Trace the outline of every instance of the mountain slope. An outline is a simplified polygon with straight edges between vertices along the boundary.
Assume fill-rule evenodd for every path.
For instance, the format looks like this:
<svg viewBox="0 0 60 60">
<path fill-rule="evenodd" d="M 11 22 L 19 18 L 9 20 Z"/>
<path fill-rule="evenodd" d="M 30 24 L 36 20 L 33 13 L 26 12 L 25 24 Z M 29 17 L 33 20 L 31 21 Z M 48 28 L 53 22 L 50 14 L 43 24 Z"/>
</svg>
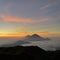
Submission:
<svg viewBox="0 0 60 60">
<path fill-rule="evenodd" d="M 0 58 L 1 59 L 1 56 L 4 57 L 4 59 L 6 58 L 7 59 L 9 60 L 9 59 L 11 60 L 13 58 L 13 59 L 22 60 L 24 59 L 24 60 L 60 60 L 60 50 L 57 51 L 44 51 L 44 50 L 36 46 L 26 46 L 26 47 L 23 47 L 23 46 L 15 46 L 15 47 L 0 47 L 0 55 L 1 55 Z M 4 56 L 5 56 L 5 57 Z M 3 59 L 3 58 L 2 58 Z"/>
<path fill-rule="evenodd" d="M 24 39 L 24 40 L 31 41 L 41 41 L 48 40 L 36 34 L 31 35 L 33 36 L 27 35 Z"/>
</svg>

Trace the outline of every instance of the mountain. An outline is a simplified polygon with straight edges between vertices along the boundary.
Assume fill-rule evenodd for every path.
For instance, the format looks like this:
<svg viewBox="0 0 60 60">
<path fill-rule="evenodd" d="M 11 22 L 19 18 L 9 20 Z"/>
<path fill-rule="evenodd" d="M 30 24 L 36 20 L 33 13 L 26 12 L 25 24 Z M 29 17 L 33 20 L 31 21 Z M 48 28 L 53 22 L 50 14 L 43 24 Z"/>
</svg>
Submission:
<svg viewBox="0 0 60 60">
<path fill-rule="evenodd" d="M 24 38 L 28 38 L 32 36 L 28 35 Z"/>
<path fill-rule="evenodd" d="M 0 54 L 1 56 L 5 56 L 6 59 L 6 57 L 9 58 L 11 60 L 10 58 L 14 58 L 18 60 L 45 60 L 46 58 L 46 51 L 45 51 L 42 49 L 36 46 L 25 46 L 27 47 L 20 46 L 17 46 L 13 47 L 1 47 L 0 50 Z M 2 57 L 2 59 L 3 59 L 3 58 Z"/>
<path fill-rule="evenodd" d="M 8 43 L 7 43 L 0 45 L 0 47 L 8 47 L 15 46 L 19 45 L 19 46 L 23 44 L 30 44 L 31 42 L 29 41 L 43 41 L 48 40 L 48 38 L 46 39 L 36 34 L 32 34 L 34 35 L 28 35 L 24 38 L 20 39 L 20 40 Z"/>
<path fill-rule="evenodd" d="M 27 47 L 19 46 L 15 46 L 13 47 L 0 47 L 0 59 L 2 59 L 2 60 L 5 59 L 10 60 L 8 59 L 12 60 L 10 59 L 19 60 L 60 60 L 60 50 L 54 51 L 46 51 L 41 48 L 40 48 L 36 46 L 25 46 Z M 3 57 L 4 58 L 2 58 L 2 57 Z"/>
<path fill-rule="evenodd" d="M 41 41 L 48 40 L 42 37 L 37 34 L 32 34 L 34 35 L 29 36 L 31 35 L 27 35 L 24 39 L 25 40 L 29 41 L 27 40 L 32 41 Z"/>
<path fill-rule="evenodd" d="M 16 41 L 12 43 L 13 42 L 7 43 L 0 45 L 0 47 L 9 47 L 16 46 L 20 46 L 21 44 L 25 44 L 30 43 L 30 42 L 18 40 L 19 41 Z"/>
</svg>

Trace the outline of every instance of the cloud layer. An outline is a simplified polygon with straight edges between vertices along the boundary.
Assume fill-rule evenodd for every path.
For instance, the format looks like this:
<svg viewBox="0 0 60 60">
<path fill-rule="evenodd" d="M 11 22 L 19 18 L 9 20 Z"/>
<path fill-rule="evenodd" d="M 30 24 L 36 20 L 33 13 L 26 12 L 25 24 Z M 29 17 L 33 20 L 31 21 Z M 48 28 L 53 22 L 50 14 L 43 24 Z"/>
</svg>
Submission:
<svg viewBox="0 0 60 60">
<path fill-rule="evenodd" d="M 48 20 L 48 18 L 42 17 L 44 18 L 36 19 L 35 20 L 31 18 L 22 18 L 9 16 L 4 15 L 0 15 L 0 18 L 2 18 L 4 22 L 14 22 L 18 23 L 16 22 L 28 23 L 32 23 L 36 22 L 34 23 L 39 22 L 44 22 Z"/>
</svg>

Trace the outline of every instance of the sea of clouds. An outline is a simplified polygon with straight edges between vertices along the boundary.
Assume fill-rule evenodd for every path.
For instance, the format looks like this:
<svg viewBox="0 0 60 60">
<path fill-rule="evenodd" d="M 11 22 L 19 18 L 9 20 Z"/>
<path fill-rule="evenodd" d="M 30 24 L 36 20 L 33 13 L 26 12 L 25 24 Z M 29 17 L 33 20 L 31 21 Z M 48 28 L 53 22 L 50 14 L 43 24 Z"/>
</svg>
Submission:
<svg viewBox="0 0 60 60">
<path fill-rule="evenodd" d="M 59 49 L 60 49 L 60 38 L 51 38 L 51 40 L 39 41 L 27 41 L 31 43 L 23 43 L 25 44 L 21 43 L 20 45 L 25 46 L 37 46 L 46 50 L 54 50 L 52 51 Z M 0 47 L 4 44 L 8 44 L 12 43 L 12 45 L 14 41 L 15 42 L 21 40 L 20 38 L 0 38 Z"/>
</svg>

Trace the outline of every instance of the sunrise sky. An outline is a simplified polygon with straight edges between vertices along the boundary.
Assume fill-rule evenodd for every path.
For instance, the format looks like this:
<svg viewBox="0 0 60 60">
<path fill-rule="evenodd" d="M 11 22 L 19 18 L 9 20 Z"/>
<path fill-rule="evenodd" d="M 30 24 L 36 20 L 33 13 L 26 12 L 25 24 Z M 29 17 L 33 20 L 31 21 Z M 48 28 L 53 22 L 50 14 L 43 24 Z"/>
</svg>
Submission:
<svg viewBox="0 0 60 60">
<path fill-rule="evenodd" d="M 42 36 L 47 37 L 60 37 L 60 0 L 0 0 L 0 37 L 20 37 L 25 36 L 29 34 L 31 35 L 32 34 L 36 33 Z"/>
</svg>

